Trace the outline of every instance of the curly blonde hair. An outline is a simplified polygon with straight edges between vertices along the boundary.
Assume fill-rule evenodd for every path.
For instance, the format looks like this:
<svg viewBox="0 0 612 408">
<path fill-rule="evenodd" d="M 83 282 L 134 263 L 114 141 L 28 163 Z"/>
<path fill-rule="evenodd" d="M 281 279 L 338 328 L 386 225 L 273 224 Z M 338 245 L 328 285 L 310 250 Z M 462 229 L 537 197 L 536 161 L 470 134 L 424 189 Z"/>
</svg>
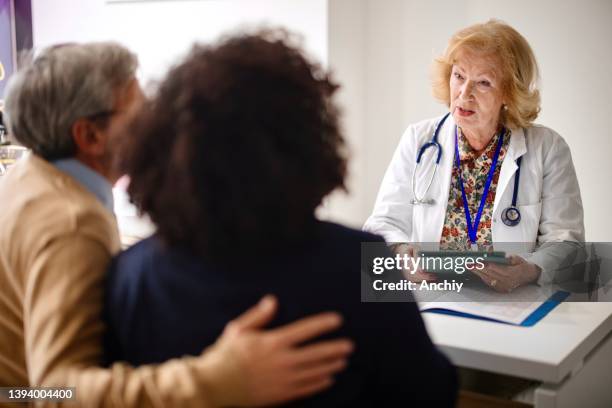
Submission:
<svg viewBox="0 0 612 408">
<path fill-rule="evenodd" d="M 456 60 L 457 54 L 461 51 L 467 51 L 483 57 L 494 57 L 497 62 L 496 68 L 502 79 L 502 87 L 506 103 L 500 114 L 500 123 L 509 128 L 530 127 L 540 112 L 540 93 L 538 89 L 539 70 L 535 56 L 530 46 L 524 37 L 509 25 L 495 19 L 491 19 L 485 23 L 475 24 L 461 30 L 454 34 L 450 39 L 444 54 L 434 60 L 432 76 L 432 90 L 435 98 L 450 107 L 450 88 L 449 83 L 452 67 Z"/>
</svg>

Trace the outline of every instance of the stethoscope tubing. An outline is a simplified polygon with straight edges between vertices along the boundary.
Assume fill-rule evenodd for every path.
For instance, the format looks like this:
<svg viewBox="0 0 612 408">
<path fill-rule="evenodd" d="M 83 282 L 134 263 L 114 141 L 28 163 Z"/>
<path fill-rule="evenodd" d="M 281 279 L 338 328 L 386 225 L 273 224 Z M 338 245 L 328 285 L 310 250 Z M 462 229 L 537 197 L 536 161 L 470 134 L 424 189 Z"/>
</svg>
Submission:
<svg viewBox="0 0 612 408">
<path fill-rule="evenodd" d="M 442 148 L 438 141 L 438 134 L 443 124 L 450 114 L 450 112 L 445 115 L 442 118 L 437 124 L 431 141 L 424 144 L 418 151 L 417 158 L 412 176 L 412 190 L 414 198 L 411 204 L 435 204 L 433 199 L 426 200 L 425 198 L 432 184 L 438 169 L 442 154 Z M 434 169 L 429 179 L 423 196 L 419 198 L 416 192 L 416 171 L 423 155 L 428 148 L 432 147 L 435 148 L 437 152 Z"/>
<path fill-rule="evenodd" d="M 447 112 L 437 124 L 431 140 L 420 147 L 417 154 L 417 157 L 412 176 L 411 185 L 414 198 L 411 204 L 416 205 L 422 204 L 429 205 L 435 204 L 435 200 L 426 198 L 437 172 L 442 155 L 442 147 L 438 141 L 438 134 L 444 123 L 451 113 Z M 436 157 L 434 170 L 429 179 L 423 195 L 419 198 L 416 192 L 416 173 L 422 157 L 425 151 L 430 148 L 435 148 L 437 152 Z M 520 170 L 522 157 L 516 159 L 517 169 L 515 174 L 512 201 L 511 206 L 502 211 L 502 222 L 508 226 L 515 226 L 519 224 L 521 219 L 521 215 L 517 205 L 518 191 L 520 176 Z"/>
</svg>

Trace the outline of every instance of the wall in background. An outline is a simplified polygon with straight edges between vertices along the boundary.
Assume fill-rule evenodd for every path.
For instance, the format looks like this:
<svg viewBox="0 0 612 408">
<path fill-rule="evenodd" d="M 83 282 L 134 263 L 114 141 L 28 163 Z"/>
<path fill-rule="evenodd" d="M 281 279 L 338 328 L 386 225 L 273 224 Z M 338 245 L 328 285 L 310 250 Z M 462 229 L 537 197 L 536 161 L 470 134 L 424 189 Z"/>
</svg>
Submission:
<svg viewBox="0 0 612 408">
<path fill-rule="evenodd" d="M 4 105 L 4 90 L 8 82 L 8 79 L 12 73 L 14 68 L 14 46 L 13 29 L 12 6 L 10 0 L 0 0 L 0 111 Z"/>
<path fill-rule="evenodd" d="M 610 135 L 608 118 L 612 117 L 612 81 L 608 78 L 612 72 L 612 24 L 612 2 L 605 0 L 553 0 L 504 2 L 480 0 L 435 1 L 401 0 L 330 0 L 329 20 L 329 64 L 346 88 L 341 98 L 346 115 L 345 126 L 349 131 L 354 160 L 350 196 L 335 196 L 327 203 L 326 214 L 331 218 L 345 220 L 356 226 L 363 223 L 372 209 L 381 179 L 403 131 L 409 123 L 444 114 L 446 108 L 432 100 L 429 85 L 429 69 L 433 58 L 444 50 L 449 36 L 462 27 L 494 17 L 506 21 L 524 35 L 533 47 L 541 68 L 542 112 L 537 122 L 552 128 L 561 134 L 570 145 L 581 188 L 585 213 L 587 241 L 612 241 L 612 218 L 608 216 L 612 195 L 612 139 Z M 347 26 L 354 27 L 352 36 L 346 34 Z"/>
<path fill-rule="evenodd" d="M 184 55 L 195 41 L 209 42 L 216 39 L 220 34 L 243 26 L 250 27 L 266 24 L 285 27 L 302 35 L 306 49 L 314 57 L 325 62 L 327 55 L 327 0 L 197 0 L 145 1 L 114 3 L 103 0 L 32 0 L 34 32 L 34 46 L 39 47 L 60 42 L 117 40 L 137 53 L 141 64 L 141 76 L 144 81 L 161 78 L 170 65 L 177 62 L 178 57 Z"/>
<path fill-rule="evenodd" d="M 19 62 L 17 57 L 20 51 L 32 49 L 32 27 L 31 4 L 31 0 L 0 0 L 0 112 L 4 107 L 4 94 L 6 86 L 11 75 L 16 69 Z"/>
</svg>

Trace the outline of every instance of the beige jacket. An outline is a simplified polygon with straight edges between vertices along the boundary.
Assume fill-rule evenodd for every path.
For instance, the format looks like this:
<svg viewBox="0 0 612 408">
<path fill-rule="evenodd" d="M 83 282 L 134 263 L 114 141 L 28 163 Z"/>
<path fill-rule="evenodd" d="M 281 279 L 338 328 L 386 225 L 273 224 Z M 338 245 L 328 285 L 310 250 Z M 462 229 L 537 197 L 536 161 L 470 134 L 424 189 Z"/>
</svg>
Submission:
<svg viewBox="0 0 612 408">
<path fill-rule="evenodd" d="M 200 358 L 174 360 L 158 366 L 145 366 L 135 369 L 123 363 L 114 364 L 110 369 L 97 368 L 102 354 L 101 340 L 104 328 L 101 316 L 105 271 L 111 256 L 121 249 L 115 219 L 93 195 L 72 178 L 41 158 L 30 155 L 10 169 L 8 174 L 0 179 L 0 386 L 75 386 L 78 402 L 83 406 L 193 406 L 204 407 L 213 405 L 205 398 L 215 386 L 213 368 Z"/>
</svg>

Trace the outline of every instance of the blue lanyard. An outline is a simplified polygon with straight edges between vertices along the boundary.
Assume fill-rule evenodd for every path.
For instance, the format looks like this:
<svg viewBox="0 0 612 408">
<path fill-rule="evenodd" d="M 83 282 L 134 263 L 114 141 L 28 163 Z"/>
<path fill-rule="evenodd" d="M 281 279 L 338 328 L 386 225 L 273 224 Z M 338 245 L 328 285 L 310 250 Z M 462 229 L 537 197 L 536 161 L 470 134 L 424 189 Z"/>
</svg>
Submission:
<svg viewBox="0 0 612 408">
<path fill-rule="evenodd" d="M 467 197 L 465 191 L 460 164 L 460 160 L 458 144 L 457 126 L 455 132 L 455 159 L 459 174 L 459 181 L 461 189 L 464 209 L 466 217 L 469 238 L 472 244 L 476 243 L 478 228 L 491 183 L 494 175 L 505 133 L 505 128 L 500 136 L 494 155 L 492 164 L 485 183 L 483 195 L 481 199 L 478 211 L 473 224 L 472 223 Z"/>
</svg>

